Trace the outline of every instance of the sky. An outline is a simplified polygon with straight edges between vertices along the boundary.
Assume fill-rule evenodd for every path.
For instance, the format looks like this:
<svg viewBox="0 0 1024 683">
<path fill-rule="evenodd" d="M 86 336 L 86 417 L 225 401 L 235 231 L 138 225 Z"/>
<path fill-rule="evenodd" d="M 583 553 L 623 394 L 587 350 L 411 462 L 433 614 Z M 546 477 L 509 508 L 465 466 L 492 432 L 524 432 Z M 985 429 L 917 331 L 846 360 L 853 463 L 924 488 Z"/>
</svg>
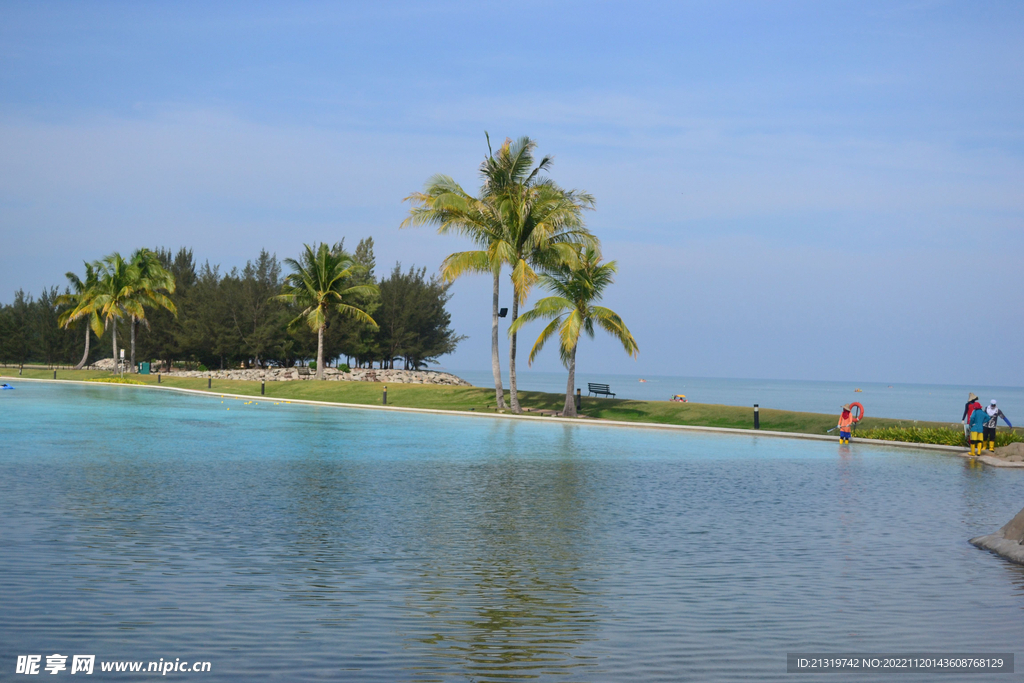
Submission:
<svg viewBox="0 0 1024 683">
<path fill-rule="evenodd" d="M 140 247 L 191 247 L 200 261 L 239 267 L 265 249 L 281 258 L 297 255 L 304 243 L 375 238 L 379 275 L 398 262 L 436 270 L 444 256 L 469 245 L 426 228 L 398 229 L 410 206 L 401 200 L 442 172 L 475 191 L 489 131 L 492 140 L 529 135 L 555 160 L 550 176 L 564 187 L 586 190 L 598 201 L 587 222 L 620 270 L 603 303 L 621 314 L 641 347 L 634 361 L 607 336 L 584 341 L 577 356 L 580 370 L 632 374 L 1024 386 L 1024 4 L 1017 2 L 860 2 L 684 2 L 94 3 L 4 2 L 0 8 L 0 301 L 9 302 L 19 287 L 35 294 L 95 258 Z M 440 365 L 454 369 L 489 369 L 490 281 L 479 275 L 456 282 L 449 307 L 455 330 L 470 337 Z M 554 347 L 544 350 L 532 369 L 560 371 Z M 530 347 L 540 325 L 525 329 L 520 347 Z"/>
</svg>

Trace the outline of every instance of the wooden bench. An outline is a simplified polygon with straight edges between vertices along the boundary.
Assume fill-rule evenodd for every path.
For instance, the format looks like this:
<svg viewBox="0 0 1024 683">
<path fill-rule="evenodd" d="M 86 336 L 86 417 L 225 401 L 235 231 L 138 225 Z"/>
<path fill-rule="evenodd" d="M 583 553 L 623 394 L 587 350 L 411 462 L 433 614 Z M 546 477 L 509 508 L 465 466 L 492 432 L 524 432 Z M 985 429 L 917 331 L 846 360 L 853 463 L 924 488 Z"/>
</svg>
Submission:
<svg viewBox="0 0 1024 683">
<path fill-rule="evenodd" d="M 615 397 L 614 393 L 610 392 L 610 386 L 606 384 L 588 383 L 588 395 L 608 396 Z"/>
</svg>

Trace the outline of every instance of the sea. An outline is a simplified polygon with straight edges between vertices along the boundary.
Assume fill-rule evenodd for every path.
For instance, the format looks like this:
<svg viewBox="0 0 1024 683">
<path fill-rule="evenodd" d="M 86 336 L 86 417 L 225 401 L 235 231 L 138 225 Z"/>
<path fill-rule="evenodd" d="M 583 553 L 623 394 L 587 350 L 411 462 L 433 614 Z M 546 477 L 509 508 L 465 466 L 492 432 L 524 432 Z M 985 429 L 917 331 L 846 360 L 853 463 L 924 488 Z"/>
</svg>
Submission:
<svg viewBox="0 0 1024 683">
<path fill-rule="evenodd" d="M 1024 425 L 1024 387 L 927 384 L 897 384 L 794 380 L 695 377 L 577 372 L 576 385 L 586 397 L 588 383 L 608 384 L 617 398 L 641 400 L 669 400 L 676 394 L 683 394 L 690 403 L 745 406 L 827 414 L 839 412 L 842 405 L 857 401 L 863 404 L 866 416 L 940 422 L 959 423 L 970 392 L 977 393 L 986 407 L 993 398 L 1013 424 Z M 563 393 L 566 387 L 567 374 L 526 371 L 517 373 L 519 390 Z M 493 388 L 493 375 L 489 370 L 448 370 L 476 386 Z M 503 386 L 508 389 L 507 372 Z"/>
</svg>

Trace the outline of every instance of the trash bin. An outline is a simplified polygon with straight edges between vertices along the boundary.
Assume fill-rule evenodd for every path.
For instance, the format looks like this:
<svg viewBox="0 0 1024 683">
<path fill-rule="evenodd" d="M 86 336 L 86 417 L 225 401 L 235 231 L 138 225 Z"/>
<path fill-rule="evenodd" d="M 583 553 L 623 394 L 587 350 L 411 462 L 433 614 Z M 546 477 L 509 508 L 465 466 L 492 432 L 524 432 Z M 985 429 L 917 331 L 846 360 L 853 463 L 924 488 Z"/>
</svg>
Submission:
<svg viewBox="0 0 1024 683">
<path fill-rule="evenodd" d="M 150 374 L 150 362 L 139 362 L 139 374 L 147 375 Z"/>
</svg>

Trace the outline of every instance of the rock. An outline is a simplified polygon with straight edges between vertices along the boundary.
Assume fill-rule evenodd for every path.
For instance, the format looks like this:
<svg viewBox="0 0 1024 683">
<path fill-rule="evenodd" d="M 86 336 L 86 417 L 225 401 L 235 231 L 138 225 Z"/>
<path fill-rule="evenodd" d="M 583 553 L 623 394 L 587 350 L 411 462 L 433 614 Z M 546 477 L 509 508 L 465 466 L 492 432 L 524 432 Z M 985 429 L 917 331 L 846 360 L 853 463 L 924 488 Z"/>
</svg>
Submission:
<svg viewBox="0 0 1024 683">
<path fill-rule="evenodd" d="M 341 371 L 336 368 L 324 368 L 325 381 L 353 381 L 376 382 L 387 384 L 424 384 L 458 386 L 471 386 L 469 383 L 450 373 L 431 371 L 413 370 L 356 368 L 347 373 Z M 306 381 L 314 379 L 314 375 L 305 368 L 287 368 L 215 370 L 206 372 L 192 371 L 177 371 L 172 375 L 182 377 L 206 378 L 253 381 Z"/>
<path fill-rule="evenodd" d="M 1014 518 L 995 533 L 970 539 L 970 543 L 980 548 L 987 549 L 1018 564 L 1024 564 L 1024 512 L 1023 508 Z"/>
<path fill-rule="evenodd" d="M 1009 459 L 1015 461 L 1021 461 L 1024 457 L 1024 442 L 1016 442 L 995 449 L 991 455 L 997 457 Z"/>
</svg>

